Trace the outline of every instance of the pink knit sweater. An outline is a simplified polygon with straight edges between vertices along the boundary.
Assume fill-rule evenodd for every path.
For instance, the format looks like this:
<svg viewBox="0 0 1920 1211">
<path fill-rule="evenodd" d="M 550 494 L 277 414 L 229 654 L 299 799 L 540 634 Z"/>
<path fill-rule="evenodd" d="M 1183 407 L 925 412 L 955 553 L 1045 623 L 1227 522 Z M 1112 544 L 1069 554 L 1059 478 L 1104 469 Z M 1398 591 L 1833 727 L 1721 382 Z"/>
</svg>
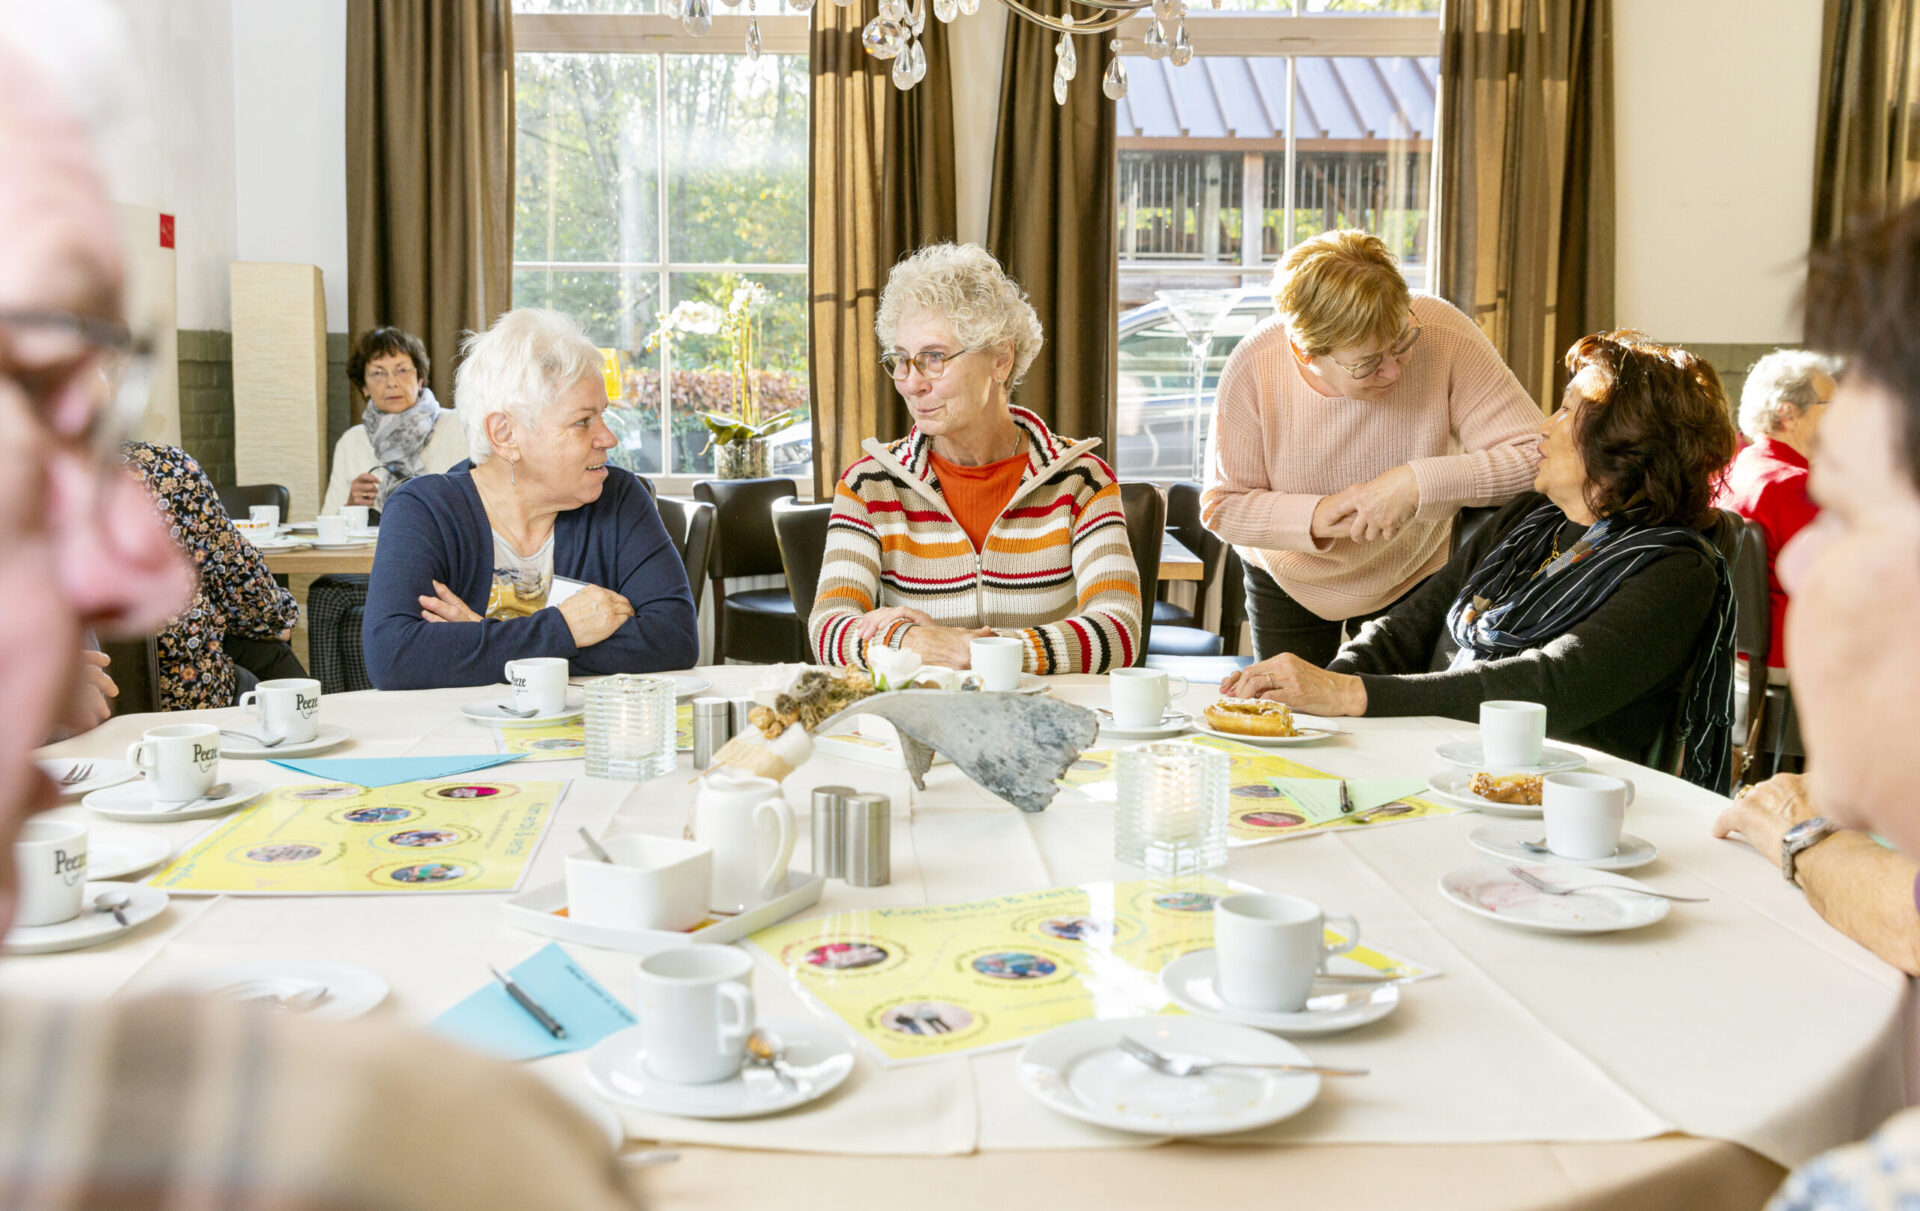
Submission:
<svg viewBox="0 0 1920 1211">
<path fill-rule="evenodd" d="M 1222 371 L 1209 443 L 1210 459 L 1202 506 L 1204 524 L 1269 574 L 1291 597 L 1325 619 L 1346 619 L 1389 603 L 1437 569 L 1446 559 L 1452 518 L 1459 507 L 1502 503 L 1531 486 L 1537 465 L 1542 414 L 1488 340 L 1466 316 L 1438 297 L 1415 293 L 1411 305 L 1424 330 L 1391 394 L 1377 402 L 1322 396 L 1307 384 L 1289 348 L 1287 329 L 1277 316 L 1243 338 Z M 1345 538 L 1315 540 L 1310 521 L 1320 499 L 1404 464 L 1412 466 L 1421 498 L 1415 517 L 1390 540 L 1361 544 Z"/>
</svg>

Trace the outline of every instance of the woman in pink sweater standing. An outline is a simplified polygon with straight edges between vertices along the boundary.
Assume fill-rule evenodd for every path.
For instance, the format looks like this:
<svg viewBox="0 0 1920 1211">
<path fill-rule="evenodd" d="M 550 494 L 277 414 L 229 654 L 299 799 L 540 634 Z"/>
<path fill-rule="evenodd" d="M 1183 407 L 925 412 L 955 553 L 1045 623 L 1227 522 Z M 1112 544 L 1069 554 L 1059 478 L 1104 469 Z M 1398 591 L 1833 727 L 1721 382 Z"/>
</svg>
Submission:
<svg viewBox="0 0 1920 1211">
<path fill-rule="evenodd" d="M 1234 546 L 1246 564 L 1247 608 L 1259 660 L 1287 652 L 1324 667 L 1339 649 L 1343 631 L 1383 612 L 1445 563 L 1452 520 L 1459 507 L 1501 504 L 1530 487 L 1538 459 L 1541 412 L 1474 322 L 1439 297 L 1411 293 L 1384 243 L 1371 233 L 1351 230 L 1324 233 L 1295 247 L 1275 271 L 1276 316 L 1251 332 L 1232 353 L 1219 382 L 1202 510 L 1206 527 Z"/>
</svg>

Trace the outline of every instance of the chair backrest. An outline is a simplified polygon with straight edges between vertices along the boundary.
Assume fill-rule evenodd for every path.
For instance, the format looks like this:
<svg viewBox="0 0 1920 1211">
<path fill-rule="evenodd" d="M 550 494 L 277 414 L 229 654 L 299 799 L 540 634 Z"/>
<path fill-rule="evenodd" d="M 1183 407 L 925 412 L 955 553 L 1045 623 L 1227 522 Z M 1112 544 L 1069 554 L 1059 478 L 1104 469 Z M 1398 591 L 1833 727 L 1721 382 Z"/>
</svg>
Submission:
<svg viewBox="0 0 1920 1211">
<path fill-rule="evenodd" d="M 1150 640 L 1153 596 L 1159 577 L 1162 540 L 1166 518 L 1166 501 L 1152 483 L 1126 482 L 1120 484 L 1129 542 L 1138 568 L 1142 589 L 1141 630 L 1133 664 L 1143 664 Z"/>
<path fill-rule="evenodd" d="M 1684 703 L 1696 680 L 1704 671 L 1710 654 L 1704 642 L 1696 644 L 1695 655 L 1682 677 L 1676 692 L 1674 708 L 1663 730 L 1642 763 L 1670 774 L 1678 775 L 1684 763 L 1685 751 L 1679 740 Z M 1744 518 L 1728 510 L 1715 510 L 1717 517 L 1701 532 L 1733 569 L 1737 568 L 1748 524 Z M 1736 650 L 1739 642 L 1740 626 L 1738 620 L 1738 574 L 1735 578 L 1736 612 Z M 1711 618 L 1702 627 L 1713 625 Z M 1764 564 L 1764 540 L 1761 549 Z M 1759 666 L 1765 668 L 1764 656 Z"/>
<path fill-rule="evenodd" d="M 1223 641 L 1223 652 L 1227 657 L 1239 654 L 1242 630 L 1247 620 L 1245 590 L 1245 565 L 1239 553 L 1229 545 L 1223 544 L 1224 551 L 1221 602 L 1221 622 L 1220 631 Z"/>
<path fill-rule="evenodd" d="M 282 523 L 289 521 L 290 499 L 289 489 L 278 483 L 220 487 L 216 489 L 217 495 L 230 518 L 246 519 L 253 505 L 273 505 L 278 507 Z"/>
<path fill-rule="evenodd" d="M 741 480 L 701 480 L 694 484 L 695 499 L 713 505 L 716 511 L 714 547 L 709 570 L 714 579 L 783 575 L 783 566 L 770 512 L 775 501 L 794 497 L 793 480 L 781 477 Z"/>
<path fill-rule="evenodd" d="M 1202 575 L 1196 586 L 1194 614 L 1197 620 L 1203 615 L 1208 595 L 1225 562 L 1226 545 L 1217 535 L 1206 529 L 1201 520 L 1201 485 L 1187 480 L 1169 485 L 1166 497 L 1166 524 L 1179 542 L 1198 557 L 1202 564 Z M 1155 595 L 1163 599 L 1168 586 L 1163 583 Z"/>
<path fill-rule="evenodd" d="M 1757 523 L 1722 509 L 1722 524 L 1732 533 L 1734 550 L 1730 563 L 1736 603 L 1736 652 L 1764 664 L 1770 655 L 1772 630 L 1769 562 L 1766 531 Z"/>
<path fill-rule="evenodd" d="M 832 504 L 802 504 L 795 501 L 782 501 L 773 506 L 772 519 L 788 589 L 797 616 L 804 625 L 812 610 L 823 564 L 828 525 L 832 512 Z"/>
<path fill-rule="evenodd" d="M 1450 537 L 1449 554 L 1456 552 L 1470 540 L 1503 506 L 1468 507 L 1460 508 L 1455 516 Z"/>
<path fill-rule="evenodd" d="M 682 559 L 691 589 L 697 604 L 703 595 L 711 554 L 715 510 L 711 504 L 699 501 L 685 502 L 660 496 L 656 501 L 664 525 Z"/>
</svg>

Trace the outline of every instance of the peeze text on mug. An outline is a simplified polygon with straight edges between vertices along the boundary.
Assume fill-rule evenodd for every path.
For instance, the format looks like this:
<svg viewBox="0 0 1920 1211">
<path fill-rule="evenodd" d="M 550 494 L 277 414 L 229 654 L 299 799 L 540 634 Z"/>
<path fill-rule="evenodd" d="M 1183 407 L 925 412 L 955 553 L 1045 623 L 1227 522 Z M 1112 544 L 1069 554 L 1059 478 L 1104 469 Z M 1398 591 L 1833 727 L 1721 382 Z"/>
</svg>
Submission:
<svg viewBox="0 0 1920 1211">
<path fill-rule="evenodd" d="M 193 758 L 195 765 L 202 769 L 212 768 L 217 762 L 220 754 L 217 743 L 209 745 L 202 744 L 196 741 L 193 745 Z"/>
<path fill-rule="evenodd" d="M 87 856 L 84 850 L 76 854 L 70 854 L 65 848 L 57 848 L 54 852 L 54 874 L 70 887 L 75 882 L 84 880 L 87 861 Z"/>
</svg>

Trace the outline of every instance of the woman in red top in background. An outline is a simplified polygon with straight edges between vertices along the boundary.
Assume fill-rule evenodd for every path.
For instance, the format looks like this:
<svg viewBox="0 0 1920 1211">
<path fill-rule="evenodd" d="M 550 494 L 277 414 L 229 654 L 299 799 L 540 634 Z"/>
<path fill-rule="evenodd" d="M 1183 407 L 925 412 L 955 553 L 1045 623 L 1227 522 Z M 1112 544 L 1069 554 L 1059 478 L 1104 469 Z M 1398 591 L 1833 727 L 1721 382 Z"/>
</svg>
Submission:
<svg viewBox="0 0 1920 1211">
<path fill-rule="evenodd" d="M 1788 598 L 1773 568 L 1781 548 L 1820 512 L 1808 495 L 1809 458 L 1815 433 L 1833 393 L 1840 364 L 1832 358 L 1802 350 L 1776 350 L 1757 361 L 1749 370 L 1741 395 L 1739 427 L 1752 441 L 1730 462 L 1726 482 L 1713 503 L 1760 524 L 1766 532 L 1772 617 L 1770 668 L 1787 669 L 1784 639 Z"/>
</svg>

